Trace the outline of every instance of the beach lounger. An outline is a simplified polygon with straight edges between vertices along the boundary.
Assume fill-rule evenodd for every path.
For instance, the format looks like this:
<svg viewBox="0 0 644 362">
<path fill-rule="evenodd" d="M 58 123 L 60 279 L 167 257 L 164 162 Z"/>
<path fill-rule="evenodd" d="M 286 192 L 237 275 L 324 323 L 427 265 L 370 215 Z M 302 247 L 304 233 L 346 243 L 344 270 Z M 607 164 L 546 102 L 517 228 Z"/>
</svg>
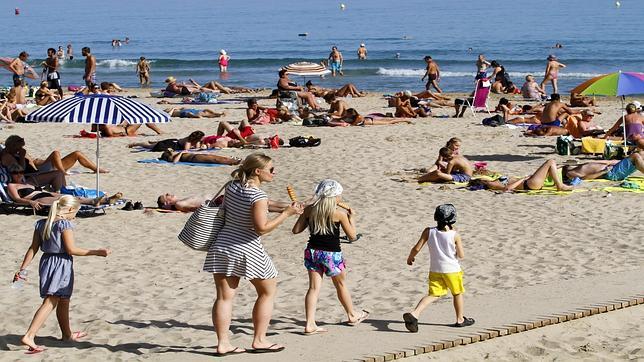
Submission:
<svg viewBox="0 0 644 362">
<path fill-rule="evenodd" d="M 293 91 L 278 91 L 278 95 L 276 103 L 276 108 L 279 109 L 282 107 L 285 107 L 292 113 L 296 112 L 299 107 L 301 107 L 301 103 L 298 96 L 297 97 L 297 92 Z"/>
<path fill-rule="evenodd" d="M 477 80 L 474 92 L 473 99 L 471 103 L 469 99 L 466 99 L 465 102 L 470 108 L 473 116 L 477 110 L 485 109 L 489 116 L 491 114 L 487 102 L 491 88 L 491 81 L 487 78 L 482 78 Z"/>
</svg>

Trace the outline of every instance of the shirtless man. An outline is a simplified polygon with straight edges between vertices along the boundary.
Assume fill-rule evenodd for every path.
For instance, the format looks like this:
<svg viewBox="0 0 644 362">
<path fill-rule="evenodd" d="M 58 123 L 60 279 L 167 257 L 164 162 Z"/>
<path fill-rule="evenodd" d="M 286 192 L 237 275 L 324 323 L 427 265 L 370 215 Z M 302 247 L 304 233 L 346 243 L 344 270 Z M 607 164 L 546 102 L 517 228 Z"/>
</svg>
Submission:
<svg viewBox="0 0 644 362">
<path fill-rule="evenodd" d="M 439 88 L 438 84 L 440 80 L 440 70 L 438 64 L 434 61 L 430 55 L 424 57 L 426 64 L 426 71 L 421 80 L 422 82 L 427 76 L 428 80 L 425 87 L 428 90 L 433 86 L 439 94 L 443 91 Z"/>
<path fill-rule="evenodd" d="M 560 114 L 564 112 L 570 115 L 575 114 L 579 114 L 581 111 L 575 111 L 570 109 L 565 103 L 561 102 L 559 93 L 552 93 L 550 102 L 545 105 L 541 119 L 541 126 L 554 126 L 561 127 L 562 123 L 559 117 Z"/>
<path fill-rule="evenodd" d="M 173 210 L 184 212 L 193 212 L 199 208 L 203 204 L 211 200 L 215 195 L 191 196 L 180 199 L 175 195 L 170 193 L 166 193 L 159 196 L 157 200 L 158 209 Z M 269 212 L 281 212 L 291 204 L 290 202 L 286 202 L 269 200 L 268 203 Z M 221 205 L 223 202 L 223 195 L 216 198 L 215 201 L 215 205 Z"/>
<path fill-rule="evenodd" d="M 439 167 L 437 169 L 419 177 L 417 181 L 420 183 L 427 182 L 436 182 L 440 183 L 447 182 L 468 182 L 471 178 L 473 174 L 473 167 L 465 157 L 461 155 L 454 155 L 453 151 L 446 147 L 440 148 L 439 155 L 443 161 L 447 162 L 447 166 L 445 168 Z"/>
<path fill-rule="evenodd" d="M 23 109 L 27 102 L 25 96 L 25 90 L 24 85 L 21 81 L 16 79 L 12 88 L 11 87 L 7 96 L 8 99 L 13 99 L 13 103 L 15 103 L 18 109 Z"/>
<path fill-rule="evenodd" d="M 66 55 L 68 60 L 73 60 L 74 56 L 73 55 L 73 50 L 72 45 L 70 42 L 67 46 L 67 48 Z"/>
<path fill-rule="evenodd" d="M 85 70 L 83 78 L 87 87 L 91 84 L 96 84 L 96 58 L 92 55 L 89 47 L 82 47 L 82 54 L 85 58 Z"/>
<path fill-rule="evenodd" d="M 594 161 L 575 166 L 564 166 L 562 173 L 565 181 L 577 177 L 583 180 L 589 180 L 601 178 L 613 181 L 622 181 L 637 171 L 644 173 L 644 150 L 641 149 L 622 160 L 606 160 Z"/>
<path fill-rule="evenodd" d="M 13 73 L 13 77 L 14 85 L 17 80 L 24 86 L 24 79 L 26 70 L 27 72 L 28 66 L 26 63 L 29 57 L 29 55 L 25 50 L 19 54 L 19 56 L 12 61 L 8 66 L 9 70 Z"/>
<path fill-rule="evenodd" d="M 59 59 L 54 48 L 49 48 L 47 51 L 47 58 L 42 64 L 44 68 L 49 89 L 57 90 L 61 100 L 63 97 L 63 91 L 60 80 L 60 76 L 58 72 L 59 66 Z"/>
<path fill-rule="evenodd" d="M 151 85 L 150 84 L 151 80 L 150 79 L 150 68 L 149 63 L 146 59 L 145 57 L 141 56 L 139 62 L 137 63 L 136 70 L 138 76 L 140 81 L 141 86 Z"/>
<path fill-rule="evenodd" d="M 278 90 L 283 91 L 295 91 L 300 99 L 304 101 L 314 110 L 318 110 L 321 108 L 317 105 L 314 94 L 310 92 L 303 91 L 302 87 L 297 86 L 296 83 L 292 82 L 288 77 L 287 70 L 283 69 L 279 71 L 279 79 L 277 85 Z"/>
<path fill-rule="evenodd" d="M 405 118 L 427 117 L 428 113 L 425 108 L 421 106 L 414 108 L 411 104 L 411 99 L 412 95 L 410 90 L 406 90 L 399 96 L 394 98 L 394 102 L 396 110 L 395 115 L 396 117 Z"/>
<path fill-rule="evenodd" d="M 36 92 L 34 97 L 37 105 L 44 106 L 52 103 L 61 99 L 59 96 L 51 91 L 48 87 L 48 81 L 42 81 L 40 87 Z"/>
<path fill-rule="evenodd" d="M 367 50 L 364 43 L 361 43 L 360 46 L 357 51 L 357 55 L 359 60 L 366 60 L 367 58 Z"/>
<path fill-rule="evenodd" d="M 573 107 L 597 107 L 597 103 L 594 98 L 587 97 L 575 92 L 571 92 L 570 99 L 570 106 Z"/>
<path fill-rule="evenodd" d="M 331 52 L 328 57 L 330 68 L 331 66 L 332 76 L 335 77 L 337 72 L 338 73 L 342 76 L 343 76 L 342 68 L 343 64 L 343 58 L 342 54 L 338 50 L 336 46 L 333 46 Z"/>
<path fill-rule="evenodd" d="M 545 86 L 548 81 L 550 81 L 553 87 L 553 93 L 558 93 L 557 79 L 559 70 L 566 67 L 565 65 L 557 61 L 557 57 L 553 55 L 549 55 L 547 59 L 548 61 L 543 81 L 541 82 L 540 87 L 545 91 L 546 90 Z"/>
<path fill-rule="evenodd" d="M 490 62 L 486 60 L 484 55 L 479 53 L 478 58 L 476 63 L 477 69 L 477 74 L 475 78 L 476 80 L 480 79 L 487 78 L 487 68 L 492 65 L 491 64 Z"/>
</svg>

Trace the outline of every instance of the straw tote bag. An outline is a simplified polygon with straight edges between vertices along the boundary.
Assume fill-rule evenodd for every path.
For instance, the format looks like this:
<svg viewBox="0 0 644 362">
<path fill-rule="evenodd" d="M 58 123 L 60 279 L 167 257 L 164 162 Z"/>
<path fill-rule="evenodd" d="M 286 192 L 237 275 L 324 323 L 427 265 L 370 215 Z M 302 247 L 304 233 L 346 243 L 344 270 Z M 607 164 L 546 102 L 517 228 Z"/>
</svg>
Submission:
<svg viewBox="0 0 644 362">
<path fill-rule="evenodd" d="M 230 183 L 226 183 L 212 199 L 202 205 L 191 215 L 178 236 L 179 240 L 185 245 L 193 250 L 202 251 L 208 251 L 211 244 L 215 241 L 218 234 L 224 224 L 224 211 L 223 207 L 218 207 L 214 206 L 214 201 Z"/>
</svg>

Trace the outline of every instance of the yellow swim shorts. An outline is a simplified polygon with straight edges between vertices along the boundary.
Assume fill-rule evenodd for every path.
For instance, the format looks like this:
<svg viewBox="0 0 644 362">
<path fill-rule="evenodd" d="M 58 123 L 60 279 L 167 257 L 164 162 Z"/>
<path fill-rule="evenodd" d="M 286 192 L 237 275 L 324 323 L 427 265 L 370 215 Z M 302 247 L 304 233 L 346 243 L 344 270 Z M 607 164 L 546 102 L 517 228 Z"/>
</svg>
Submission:
<svg viewBox="0 0 644 362">
<path fill-rule="evenodd" d="M 463 286 L 463 271 L 451 273 L 445 273 L 429 272 L 429 296 L 440 297 L 447 294 L 448 289 L 451 291 L 452 295 L 462 294 L 465 290 Z"/>
</svg>

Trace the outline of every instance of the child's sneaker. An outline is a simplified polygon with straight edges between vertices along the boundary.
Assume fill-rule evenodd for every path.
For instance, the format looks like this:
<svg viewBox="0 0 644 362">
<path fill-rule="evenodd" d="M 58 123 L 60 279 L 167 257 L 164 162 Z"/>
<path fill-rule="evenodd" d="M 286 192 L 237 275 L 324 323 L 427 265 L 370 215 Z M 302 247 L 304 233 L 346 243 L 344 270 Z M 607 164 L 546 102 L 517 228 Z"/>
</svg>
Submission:
<svg viewBox="0 0 644 362">
<path fill-rule="evenodd" d="M 459 323 L 458 322 L 454 324 L 454 327 L 466 327 L 475 324 L 475 320 L 471 318 L 464 317 L 464 318 L 463 322 Z"/>
</svg>

